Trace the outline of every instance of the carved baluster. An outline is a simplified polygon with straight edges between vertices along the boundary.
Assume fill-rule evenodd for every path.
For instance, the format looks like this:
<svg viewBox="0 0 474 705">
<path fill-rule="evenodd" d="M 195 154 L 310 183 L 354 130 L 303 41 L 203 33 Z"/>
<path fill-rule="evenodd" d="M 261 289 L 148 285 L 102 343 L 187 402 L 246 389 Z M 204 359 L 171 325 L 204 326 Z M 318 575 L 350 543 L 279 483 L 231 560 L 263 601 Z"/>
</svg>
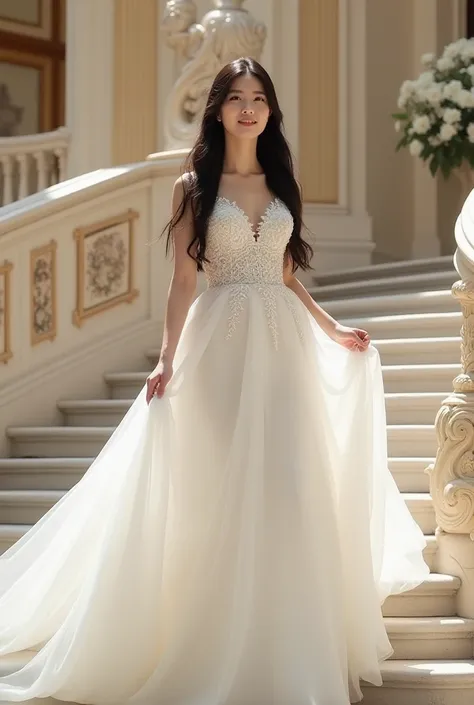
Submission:
<svg viewBox="0 0 474 705">
<path fill-rule="evenodd" d="M 23 153 L 16 156 L 17 161 L 19 166 L 19 187 L 18 198 L 20 199 L 24 198 L 29 195 L 28 182 L 28 175 L 29 159 L 27 154 Z"/>
<path fill-rule="evenodd" d="M 13 173 L 14 165 L 13 156 L 7 155 L 0 158 L 2 166 L 3 180 L 4 185 L 3 194 L 2 205 L 7 205 L 13 202 L 14 198 L 13 193 Z"/>
<path fill-rule="evenodd" d="M 64 181 L 67 175 L 67 151 L 65 147 L 54 149 L 54 153 L 57 159 L 58 165 L 58 178 L 59 182 Z"/>
<path fill-rule="evenodd" d="M 453 381 L 454 391 L 442 404 L 435 421 L 438 445 L 435 462 L 427 469 L 430 475 L 430 490 L 436 512 L 438 549 L 436 571 L 457 575 L 463 582 L 457 597 L 457 607 L 459 615 L 474 618 L 474 279 L 455 282 L 452 288 L 453 295 L 460 301 L 463 317 L 461 332 L 461 372 Z M 456 263 L 463 276 L 469 274 L 466 263 L 459 254 Z"/>
<path fill-rule="evenodd" d="M 37 171 L 37 191 L 41 191 L 48 187 L 49 184 L 47 164 L 44 151 L 36 151 L 34 155 Z"/>
</svg>

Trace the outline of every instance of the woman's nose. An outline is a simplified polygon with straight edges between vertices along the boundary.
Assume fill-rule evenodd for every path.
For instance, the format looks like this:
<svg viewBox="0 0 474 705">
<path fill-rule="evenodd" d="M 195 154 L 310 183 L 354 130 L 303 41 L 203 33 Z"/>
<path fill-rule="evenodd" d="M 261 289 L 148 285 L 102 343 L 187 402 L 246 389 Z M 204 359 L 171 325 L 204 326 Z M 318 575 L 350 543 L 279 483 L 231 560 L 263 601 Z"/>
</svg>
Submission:
<svg viewBox="0 0 474 705">
<path fill-rule="evenodd" d="M 242 113 L 249 114 L 253 114 L 254 111 L 252 106 L 244 106 L 242 110 Z"/>
</svg>

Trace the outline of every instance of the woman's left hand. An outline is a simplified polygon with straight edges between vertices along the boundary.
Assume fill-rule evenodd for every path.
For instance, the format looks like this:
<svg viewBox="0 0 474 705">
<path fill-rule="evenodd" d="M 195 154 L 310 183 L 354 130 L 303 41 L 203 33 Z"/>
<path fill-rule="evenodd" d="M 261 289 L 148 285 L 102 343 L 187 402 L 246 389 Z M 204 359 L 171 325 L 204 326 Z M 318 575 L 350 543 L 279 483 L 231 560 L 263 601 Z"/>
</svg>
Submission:
<svg viewBox="0 0 474 705">
<path fill-rule="evenodd" d="M 370 341 L 370 335 L 364 330 L 356 328 L 353 328 L 337 324 L 333 336 L 333 340 L 349 350 L 354 351 L 364 351 L 369 347 Z"/>
</svg>

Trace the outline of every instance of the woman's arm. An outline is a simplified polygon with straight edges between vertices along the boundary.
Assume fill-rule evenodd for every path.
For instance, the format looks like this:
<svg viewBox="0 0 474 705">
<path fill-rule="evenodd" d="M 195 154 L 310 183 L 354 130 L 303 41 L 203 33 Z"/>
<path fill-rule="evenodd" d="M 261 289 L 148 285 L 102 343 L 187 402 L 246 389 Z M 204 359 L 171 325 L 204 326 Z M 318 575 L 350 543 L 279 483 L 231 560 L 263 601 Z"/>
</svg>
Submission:
<svg viewBox="0 0 474 705">
<path fill-rule="evenodd" d="M 283 275 L 285 285 L 295 293 L 305 306 L 318 324 L 329 337 L 340 344 L 349 349 L 358 350 L 365 350 L 368 346 L 370 342 L 370 338 L 367 332 L 361 329 L 347 327 L 340 324 L 325 311 L 312 297 L 303 285 L 296 277 L 292 269 L 292 263 L 289 257 L 285 257 Z"/>
<path fill-rule="evenodd" d="M 193 232 L 190 208 L 187 208 L 182 218 L 173 230 L 174 269 L 169 288 L 160 356 L 158 363 L 147 379 L 147 403 L 155 393 L 158 397 L 162 397 L 166 387 L 173 373 L 173 360 L 189 309 L 193 300 L 196 288 L 197 276 L 196 262 L 189 255 L 187 250 L 193 238 Z M 174 184 L 172 199 L 172 211 L 173 215 L 177 212 L 182 202 L 184 193 L 182 176 Z"/>
</svg>

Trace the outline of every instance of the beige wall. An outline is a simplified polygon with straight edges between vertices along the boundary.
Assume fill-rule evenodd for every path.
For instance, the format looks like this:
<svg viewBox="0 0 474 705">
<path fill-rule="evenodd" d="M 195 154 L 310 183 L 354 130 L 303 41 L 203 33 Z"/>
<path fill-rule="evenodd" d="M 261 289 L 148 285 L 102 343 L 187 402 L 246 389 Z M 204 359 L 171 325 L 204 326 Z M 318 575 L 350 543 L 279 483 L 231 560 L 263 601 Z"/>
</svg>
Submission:
<svg viewBox="0 0 474 705">
<path fill-rule="evenodd" d="M 412 12 L 413 0 L 398 0 L 394 2 L 381 2 L 377 0 L 367 0 L 367 188 L 368 210 L 373 219 L 373 235 L 376 246 L 373 261 L 387 261 L 410 257 L 413 222 L 413 185 L 412 158 L 406 153 L 395 153 L 396 135 L 391 114 L 397 110 L 396 102 L 400 85 L 412 72 L 412 59 L 413 25 Z"/>
</svg>

